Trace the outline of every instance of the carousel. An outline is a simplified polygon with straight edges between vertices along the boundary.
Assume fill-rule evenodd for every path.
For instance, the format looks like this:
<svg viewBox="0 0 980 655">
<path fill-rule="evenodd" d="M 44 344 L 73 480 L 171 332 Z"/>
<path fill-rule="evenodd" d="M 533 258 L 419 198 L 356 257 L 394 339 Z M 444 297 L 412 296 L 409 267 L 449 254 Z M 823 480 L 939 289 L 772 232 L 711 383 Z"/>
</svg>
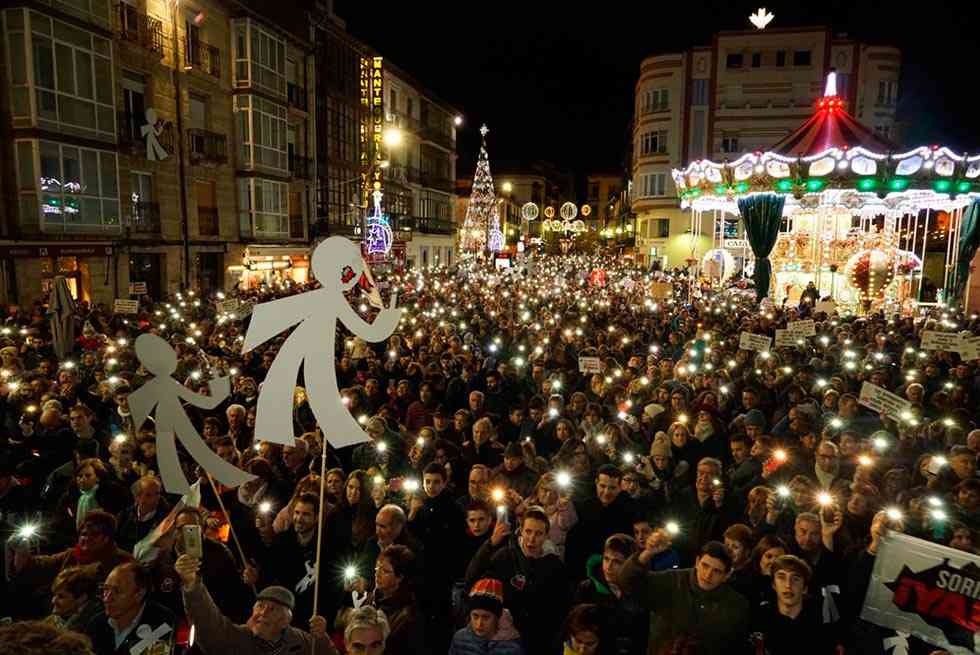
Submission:
<svg viewBox="0 0 980 655">
<path fill-rule="evenodd" d="M 736 275 L 754 276 L 759 299 L 770 294 L 775 302 L 796 302 L 811 281 L 823 297 L 858 313 L 884 308 L 908 313 L 922 300 L 941 302 L 963 288 L 974 249 L 961 247 L 964 241 L 975 244 L 980 193 L 980 156 L 965 156 L 935 145 L 902 152 L 854 119 L 844 108 L 844 101 L 836 95 L 836 75 L 832 72 L 813 116 L 769 151 L 748 153 L 731 162 L 696 161 L 671 173 L 683 208 L 691 210 L 692 244 L 709 228 L 711 248 L 699 261 L 691 257 L 701 276 L 721 287 Z M 930 270 L 929 295 L 923 297 L 927 251 L 936 263 Z M 935 252 L 937 241 L 945 239 L 945 256 Z M 968 233 L 960 235 L 964 223 Z"/>
</svg>

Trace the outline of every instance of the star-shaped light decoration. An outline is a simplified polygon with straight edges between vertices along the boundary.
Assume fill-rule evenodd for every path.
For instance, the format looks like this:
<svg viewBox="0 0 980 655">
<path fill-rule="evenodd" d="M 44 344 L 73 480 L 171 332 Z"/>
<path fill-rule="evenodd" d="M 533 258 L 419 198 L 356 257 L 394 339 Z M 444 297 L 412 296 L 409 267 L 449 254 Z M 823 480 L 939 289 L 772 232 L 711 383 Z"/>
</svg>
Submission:
<svg viewBox="0 0 980 655">
<path fill-rule="evenodd" d="M 766 8 L 763 7 L 758 9 L 756 13 L 749 16 L 749 20 L 754 26 L 760 30 L 764 30 L 773 19 L 775 14 L 766 11 Z"/>
</svg>

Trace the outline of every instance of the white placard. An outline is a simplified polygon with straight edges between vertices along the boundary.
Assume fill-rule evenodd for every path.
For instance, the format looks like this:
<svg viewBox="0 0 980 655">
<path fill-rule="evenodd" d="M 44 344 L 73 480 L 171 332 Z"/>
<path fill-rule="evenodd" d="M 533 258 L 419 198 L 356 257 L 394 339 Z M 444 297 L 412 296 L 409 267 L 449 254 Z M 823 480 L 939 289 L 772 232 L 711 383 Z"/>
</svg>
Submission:
<svg viewBox="0 0 980 655">
<path fill-rule="evenodd" d="M 743 239 L 724 239 L 724 248 L 729 249 L 744 249 L 749 247 L 748 241 Z"/>
<path fill-rule="evenodd" d="M 833 314 L 836 310 L 836 304 L 833 300 L 828 300 L 819 302 L 815 305 L 814 312 L 819 313 Z"/>
<path fill-rule="evenodd" d="M 129 284 L 129 294 L 132 295 L 139 295 L 139 296 L 147 294 L 147 284 L 144 282 L 134 282 Z"/>
<path fill-rule="evenodd" d="M 920 335 L 920 345 L 923 350 L 955 352 L 959 352 L 960 342 L 960 335 L 956 333 L 942 332 L 930 330 L 923 330 Z"/>
<path fill-rule="evenodd" d="M 775 347 L 796 347 L 797 336 L 788 330 L 784 329 L 775 329 Z"/>
<path fill-rule="evenodd" d="M 601 361 L 599 357 L 579 357 L 579 371 L 583 373 L 600 373 L 602 370 Z"/>
<path fill-rule="evenodd" d="M 980 359 L 980 336 L 976 337 L 962 338 L 960 344 L 958 353 L 959 352 L 961 359 L 967 362 Z"/>
<path fill-rule="evenodd" d="M 809 320 L 802 320 L 789 322 L 787 325 L 787 330 L 798 338 L 812 337 L 816 335 L 814 320 L 807 319 Z"/>
<path fill-rule="evenodd" d="M 877 413 L 882 413 L 897 421 L 902 421 L 902 413 L 908 411 L 911 403 L 899 396 L 883 388 L 868 382 L 863 382 L 861 389 L 858 403 Z"/>
<path fill-rule="evenodd" d="M 976 620 L 976 589 L 980 587 L 980 557 L 969 553 L 916 538 L 889 529 L 880 539 L 870 581 L 861 614 L 862 619 L 906 635 L 911 634 L 953 655 L 973 655 L 980 652 L 980 638 L 974 629 Z"/>
<path fill-rule="evenodd" d="M 239 318 L 243 318 L 252 314 L 256 306 L 256 301 L 251 299 L 240 303 L 236 311 Z"/>
<path fill-rule="evenodd" d="M 218 314 L 228 314 L 237 312 L 239 304 L 238 299 L 230 299 L 217 303 L 216 307 Z"/>
<path fill-rule="evenodd" d="M 772 342 L 772 338 L 765 336 L 742 332 L 740 336 L 739 347 L 745 350 L 764 351 L 768 351 Z"/>
<path fill-rule="evenodd" d="M 139 300 L 123 299 L 116 298 L 114 302 L 113 311 L 118 314 L 139 314 Z"/>
</svg>

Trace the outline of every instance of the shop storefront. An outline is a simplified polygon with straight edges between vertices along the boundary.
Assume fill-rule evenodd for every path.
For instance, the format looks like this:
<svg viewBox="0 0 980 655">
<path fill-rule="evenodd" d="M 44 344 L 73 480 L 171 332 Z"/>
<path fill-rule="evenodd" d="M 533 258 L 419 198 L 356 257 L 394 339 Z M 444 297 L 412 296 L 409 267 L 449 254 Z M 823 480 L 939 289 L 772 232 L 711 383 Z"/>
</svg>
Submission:
<svg viewBox="0 0 980 655">
<path fill-rule="evenodd" d="M 64 276 L 74 299 L 79 301 L 111 303 L 113 298 L 112 269 L 113 246 L 106 244 L 36 244 L 0 245 L 0 275 L 3 279 L 0 289 L 0 299 L 5 303 L 26 305 L 50 291 L 56 276 Z"/>
<path fill-rule="evenodd" d="M 253 289 L 263 286 L 281 286 L 288 282 L 303 285 L 310 277 L 310 251 L 307 247 L 275 246 L 249 246 L 244 253 L 241 266 L 228 266 L 228 272 L 240 277 L 240 289 Z"/>
</svg>

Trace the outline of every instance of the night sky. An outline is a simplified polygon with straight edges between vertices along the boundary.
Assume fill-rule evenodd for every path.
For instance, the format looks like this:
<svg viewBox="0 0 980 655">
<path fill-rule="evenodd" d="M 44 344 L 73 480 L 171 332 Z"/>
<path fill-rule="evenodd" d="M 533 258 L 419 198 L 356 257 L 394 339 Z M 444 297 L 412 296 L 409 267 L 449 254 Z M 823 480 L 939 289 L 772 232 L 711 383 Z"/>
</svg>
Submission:
<svg viewBox="0 0 980 655">
<path fill-rule="evenodd" d="M 596 171 L 621 172 L 640 61 L 648 55 L 680 51 L 693 46 L 710 44 L 712 35 L 719 30 L 749 29 L 748 15 L 758 6 L 724 2 L 624 2 L 554 3 L 535 0 L 476 3 L 430 1 L 368 2 L 361 0 L 336 0 L 335 12 L 347 21 L 347 29 L 463 112 L 467 122 L 458 134 L 458 175 L 472 171 L 479 143 L 478 125 L 486 121 L 491 129 L 488 144 L 492 168 L 509 169 L 534 159 L 548 160 L 580 177 Z M 829 24 L 851 38 L 900 47 L 903 56 L 898 113 L 906 127 L 907 145 L 938 143 L 975 153 L 980 151 L 980 41 L 977 37 L 980 2 L 930 2 L 910 6 L 893 2 L 766 3 L 775 16 L 772 28 Z"/>
</svg>

